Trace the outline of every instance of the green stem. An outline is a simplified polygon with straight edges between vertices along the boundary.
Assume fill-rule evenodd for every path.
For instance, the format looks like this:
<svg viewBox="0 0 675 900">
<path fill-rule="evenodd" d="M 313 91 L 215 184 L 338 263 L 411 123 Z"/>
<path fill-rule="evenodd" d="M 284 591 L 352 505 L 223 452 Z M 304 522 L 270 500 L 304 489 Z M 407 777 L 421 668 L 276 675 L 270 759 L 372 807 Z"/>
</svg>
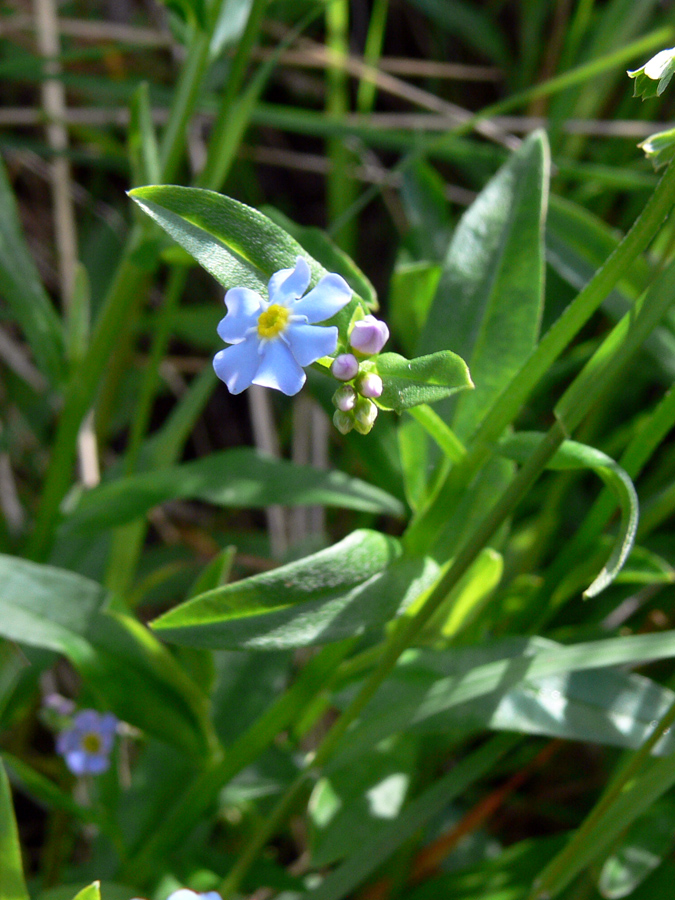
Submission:
<svg viewBox="0 0 675 900">
<path fill-rule="evenodd" d="M 361 713 L 395 665 L 403 651 L 408 648 L 474 561 L 491 536 L 512 512 L 527 492 L 566 437 L 561 425 L 556 422 L 535 450 L 493 508 L 481 522 L 450 568 L 433 589 L 425 603 L 415 616 L 404 620 L 393 630 L 376 667 L 355 698 L 332 727 L 317 750 L 311 764 L 311 771 L 319 771 L 336 749 L 349 727 Z M 307 770 L 299 775 L 258 830 L 221 886 L 220 892 L 224 900 L 228 900 L 237 890 L 252 863 L 303 791 L 311 772 Z"/>
</svg>

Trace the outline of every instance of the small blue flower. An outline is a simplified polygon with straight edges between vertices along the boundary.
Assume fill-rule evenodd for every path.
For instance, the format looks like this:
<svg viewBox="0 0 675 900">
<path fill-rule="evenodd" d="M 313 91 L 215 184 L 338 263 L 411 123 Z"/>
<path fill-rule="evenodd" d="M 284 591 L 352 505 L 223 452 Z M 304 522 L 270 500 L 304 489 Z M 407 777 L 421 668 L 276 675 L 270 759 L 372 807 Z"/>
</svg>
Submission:
<svg viewBox="0 0 675 900">
<path fill-rule="evenodd" d="M 226 292 L 225 301 L 228 312 L 218 325 L 218 333 L 223 340 L 232 345 L 218 352 L 213 362 L 216 373 L 234 395 L 254 384 L 277 389 L 290 396 L 296 394 L 307 380 L 303 368 L 323 357 L 332 355 L 337 348 L 338 329 L 334 326 L 318 326 L 314 324 L 330 319 L 349 302 L 353 293 L 341 275 L 333 273 L 324 276 L 313 289 L 303 297 L 309 285 L 311 274 L 306 260 L 298 256 L 295 268 L 281 270 L 272 275 L 268 285 L 268 301 L 249 288 L 235 287 Z"/>
<path fill-rule="evenodd" d="M 195 892 L 191 890 L 184 888 L 175 891 L 168 896 L 166 900 L 222 900 L 221 895 L 215 891 L 210 891 L 202 893 Z"/>
<path fill-rule="evenodd" d="M 118 720 L 113 714 L 107 713 L 102 715 L 92 709 L 84 709 L 73 718 L 72 726 L 58 735 L 56 746 L 57 752 L 64 757 L 66 764 L 72 773 L 78 776 L 89 774 L 100 774 L 109 768 L 109 756 L 113 746 Z"/>
</svg>

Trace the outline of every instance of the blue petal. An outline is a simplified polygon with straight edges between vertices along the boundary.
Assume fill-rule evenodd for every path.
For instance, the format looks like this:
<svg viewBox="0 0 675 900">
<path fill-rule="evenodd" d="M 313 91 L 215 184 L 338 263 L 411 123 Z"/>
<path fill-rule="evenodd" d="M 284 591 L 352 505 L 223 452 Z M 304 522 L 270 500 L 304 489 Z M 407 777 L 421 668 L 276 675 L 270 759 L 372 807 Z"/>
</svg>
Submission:
<svg viewBox="0 0 675 900">
<path fill-rule="evenodd" d="M 70 771 L 74 774 L 79 776 L 88 773 L 88 754 L 82 750 L 77 750 L 67 753 L 65 756 L 66 763 Z"/>
<path fill-rule="evenodd" d="M 81 735 L 79 732 L 73 729 L 62 731 L 58 736 L 56 742 L 56 750 L 61 755 L 65 755 L 78 749 L 80 745 Z"/>
<path fill-rule="evenodd" d="M 306 379 L 305 373 L 295 360 L 289 347 L 279 338 L 267 343 L 264 347 L 260 366 L 253 380 L 255 384 L 280 390 L 285 394 L 290 396 L 296 394 L 302 387 Z"/>
<path fill-rule="evenodd" d="M 305 315 L 310 324 L 328 320 L 338 312 L 350 301 L 352 294 L 351 288 L 341 276 L 335 272 L 323 277 L 313 289 L 304 297 L 293 304 L 291 311 L 295 315 Z"/>
<path fill-rule="evenodd" d="M 114 714 L 110 713 L 106 713 L 100 717 L 99 728 L 99 733 L 101 737 L 108 736 L 114 736 L 117 728 L 118 720 Z"/>
<path fill-rule="evenodd" d="M 281 284 L 287 279 L 289 275 L 295 271 L 294 268 L 285 268 L 274 273 L 271 277 L 268 283 L 268 297 L 273 297 L 277 292 Z"/>
<path fill-rule="evenodd" d="M 104 772 L 109 768 L 110 762 L 107 755 L 101 754 L 89 754 L 86 763 L 85 771 L 89 774 L 100 774 Z"/>
<path fill-rule="evenodd" d="M 248 316 L 260 310 L 262 306 L 262 299 L 258 293 L 245 287 L 236 287 L 227 291 L 225 295 L 225 303 L 229 314 L 236 316 Z"/>
<path fill-rule="evenodd" d="M 290 270 L 282 270 L 274 275 L 270 280 L 268 287 L 270 303 L 287 305 L 303 294 L 309 285 L 311 278 L 311 273 L 305 258 L 298 256 L 295 268 L 283 279 L 276 277 Z"/>
<path fill-rule="evenodd" d="M 220 322 L 217 329 L 219 336 L 225 341 L 232 344 L 239 343 L 245 339 L 246 331 L 250 328 L 255 326 L 263 306 L 263 301 L 257 293 L 247 288 L 239 287 L 229 290 L 225 296 L 225 302 L 229 312 Z"/>
<path fill-rule="evenodd" d="M 94 732 L 99 733 L 100 717 L 97 711 L 90 709 L 84 709 L 77 714 L 73 719 L 73 726 L 75 730 L 81 733 L 87 733 Z"/>
<path fill-rule="evenodd" d="M 259 342 L 256 336 L 252 335 L 245 341 L 226 348 L 215 355 L 213 362 L 214 369 L 217 375 L 227 386 L 231 393 L 238 394 L 250 386 L 260 363 L 260 357 L 258 353 Z"/>
<path fill-rule="evenodd" d="M 338 329 L 334 326 L 325 327 L 293 323 L 286 331 L 285 337 L 297 362 L 303 367 L 309 365 L 322 357 L 332 355 L 336 350 L 338 334 Z"/>
</svg>

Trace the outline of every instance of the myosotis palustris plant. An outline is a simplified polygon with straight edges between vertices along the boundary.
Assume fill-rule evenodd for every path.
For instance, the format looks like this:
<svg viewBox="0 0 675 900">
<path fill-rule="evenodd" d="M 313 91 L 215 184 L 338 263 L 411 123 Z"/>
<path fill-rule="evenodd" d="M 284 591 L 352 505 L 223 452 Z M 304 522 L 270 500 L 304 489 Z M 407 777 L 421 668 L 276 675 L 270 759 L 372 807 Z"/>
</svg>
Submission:
<svg viewBox="0 0 675 900">
<path fill-rule="evenodd" d="M 479 45 L 521 91 L 471 117 L 429 90 L 402 82 L 387 55 L 388 26 L 402 10 L 376 2 L 367 34 L 368 69 L 349 56 L 349 4 L 292 10 L 255 2 L 178 4 L 187 50 L 164 129 L 155 134 L 155 88 L 133 93 L 130 149 L 134 222 L 101 300 L 81 272 L 67 318 L 60 320 L 33 269 L 3 171 L 0 282 L 33 360 L 12 374 L 0 495 L 9 522 L 0 559 L 0 741 L 0 900 L 27 897 L 23 870 L 36 877 L 36 896 L 47 886 L 104 879 L 103 893 L 163 898 L 268 893 L 331 900 L 352 896 L 468 896 L 464 874 L 440 871 L 447 855 L 487 897 L 506 882 L 514 897 L 556 896 L 569 889 L 623 897 L 668 870 L 671 812 L 674 637 L 666 602 L 673 576 L 667 521 L 675 508 L 668 435 L 674 425 L 671 228 L 675 173 L 670 163 L 658 182 L 617 155 L 602 166 L 598 147 L 565 132 L 567 119 L 592 115 L 610 96 L 620 63 L 667 39 L 669 21 L 646 36 L 647 7 L 627 16 L 613 2 L 602 19 L 559 11 L 545 57 L 534 39 L 549 26 L 542 3 L 519 23 L 520 58 L 483 8 L 465 6 L 458 20 L 411 2 L 417 26 L 457 29 L 468 46 Z M 327 214 L 338 243 L 272 208 L 256 209 L 256 148 L 237 153 L 250 123 L 274 122 L 326 137 Z M 259 98 L 299 28 L 326 28 L 327 55 L 310 42 L 296 45 L 325 67 L 324 114 Z M 378 118 L 349 119 L 349 73 L 357 78 L 356 110 L 368 115 L 382 91 L 454 119 L 440 136 L 378 126 Z M 250 392 L 268 389 L 285 451 L 292 408 L 294 461 L 257 452 L 234 439 Z M 536 783 L 573 769 L 577 753 L 594 780 L 583 788 L 585 805 L 546 813 L 545 831 L 572 833 L 541 838 Z M 50 810 L 39 870 L 22 858 L 5 767 L 14 784 Z M 288 558 L 270 563 L 267 538 L 241 508 L 327 508 L 310 530 L 282 511 L 295 545 Z M 500 111 L 548 98 L 555 168 L 552 180 L 548 135 L 536 130 L 522 141 L 492 119 Z M 36 473 L 16 465 L 24 422 L 44 443 L 55 420 L 42 496 L 25 503 Z M 79 429 L 92 407 L 104 469 L 100 485 L 73 490 L 72 464 L 92 433 Z M 620 234 L 585 207 L 588 194 L 622 183 L 635 192 Z M 378 266 L 380 232 L 356 217 L 384 182 L 391 225 L 389 272 Z M 464 174 L 476 194 L 462 214 L 448 204 L 440 158 Z M 307 422 L 331 422 L 311 438 L 317 462 L 330 435 L 333 469 L 303 463 Z M 642 92 L 649 78 L 665 90 L 672 58 L 666 51 L 634 74 Z M 453 854 L 461 834 L 501 842 L 497 857 L 477 840 L 470 860 Z M 289 14 L 283 42 L 259 54 L 259 35 L 283 30 L 265 17 Z M 493 811 L 500 809 L 530 839 L 514 849 Z M 158 418 L 163 377 L 181 394 L 167 418 Z M 386 178 L 372 148 L 406 153 Z M 604 71 L 613 75 L 591 98 L 573 90 Z M 202 148 L 193 113 L 216 116 Z M 29 400 L 16 378 L 45 386 L 52 395 Z M 644 147 L 668 163 L 668 132 Z M 56 753 L 33 739 L 35 722 L 54 735 Z M 355 186 L 364 173 L 380 185 L 357 198 Z M 659 660 L 652 678 L 631 672 L 637 664 Z M 160 286 L 163 305 L 145 312 L 146 297 Z M 187 134 L 199 172 L 186 176 Z M 524 791 L 526 813 L 508 803 L 515 790 Z M 289 78 L 274 88 L 293 92 L 301 82 Z M 381 306 L 369 276 L 386 287 Z M 531 87 L 538 65 L 550 79 Z M 301 202 L 284 206 L 305 221 Z M 144 370 L 136 372 L 138 330 Z M 190 257 L 207 272 L 195 280 Z M 192 341 L 202 355 L 182 358 Z M 98 900 L 97 883 L 81 892 Z M 21 476 L 12 496 L 12 465 Z"/>
</svg>

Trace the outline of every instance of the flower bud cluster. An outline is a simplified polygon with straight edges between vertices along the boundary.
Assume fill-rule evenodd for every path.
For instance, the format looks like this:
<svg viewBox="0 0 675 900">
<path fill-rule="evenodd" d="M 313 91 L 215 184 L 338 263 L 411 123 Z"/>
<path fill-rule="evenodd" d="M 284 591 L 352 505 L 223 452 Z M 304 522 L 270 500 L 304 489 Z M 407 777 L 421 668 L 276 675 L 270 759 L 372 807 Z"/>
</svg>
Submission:
<svg viewBox="0 0 675 900">
<path fill-rule="evenodd" d="M 335 357 L 331 366 L 331 372 L 335 378 L 343 383 L 335 392 L 332 399 L 336 410 L 333 417 L 334 425 L 343 435 L 354 429 L 362 434 L 368 434 L 372 428 L 378 413 L 378 408 L 372 401 L 380 397 L 383 391 L 382 379 L 377 373 L 363 368 L 361 362 L 380 353 L 389 337 L 389 329 L 385 323 L 371 315 L 367 315 L 354 323 L 349 336 L 350 346 L 353 352 L 343 353 Z"/>
</svg>

